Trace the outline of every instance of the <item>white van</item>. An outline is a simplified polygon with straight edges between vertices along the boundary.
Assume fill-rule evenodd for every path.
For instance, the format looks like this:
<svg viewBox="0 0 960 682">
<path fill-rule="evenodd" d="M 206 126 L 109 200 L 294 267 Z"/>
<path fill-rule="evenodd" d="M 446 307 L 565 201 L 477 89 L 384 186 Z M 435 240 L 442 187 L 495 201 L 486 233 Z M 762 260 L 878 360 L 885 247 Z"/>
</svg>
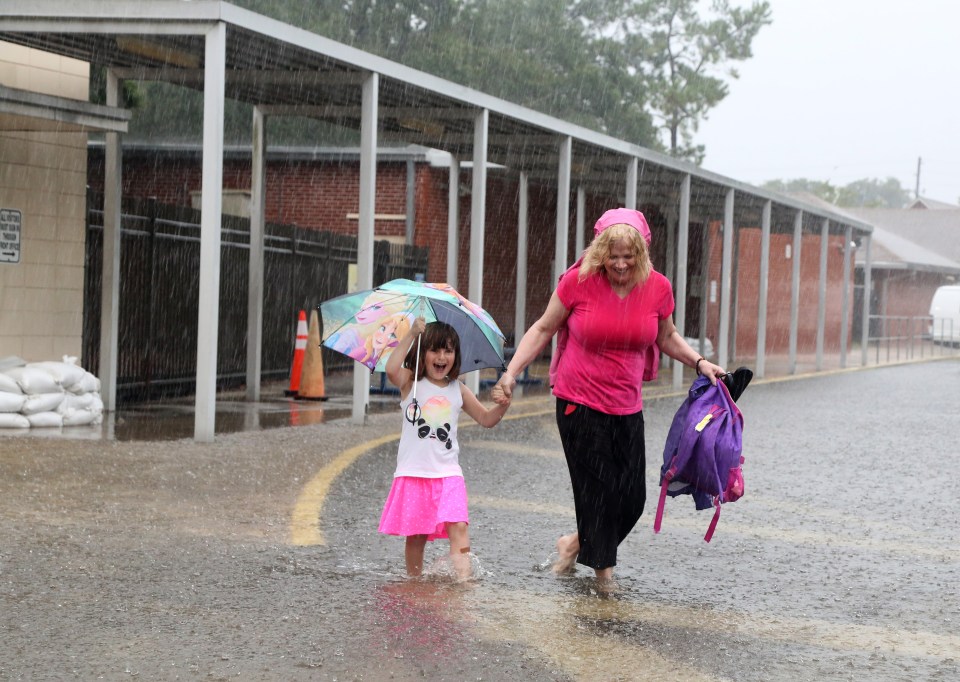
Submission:
<svg viewBox="0 0 960 682">
<path fill-rule="evenodd" d="M 935 292 L 931 302 L 929 314 L 932 318 L 931 331 L 931 337 L 934 342 L 960 344 L 960 285 L 949 285 L 939 287 Z"/>
</svg>

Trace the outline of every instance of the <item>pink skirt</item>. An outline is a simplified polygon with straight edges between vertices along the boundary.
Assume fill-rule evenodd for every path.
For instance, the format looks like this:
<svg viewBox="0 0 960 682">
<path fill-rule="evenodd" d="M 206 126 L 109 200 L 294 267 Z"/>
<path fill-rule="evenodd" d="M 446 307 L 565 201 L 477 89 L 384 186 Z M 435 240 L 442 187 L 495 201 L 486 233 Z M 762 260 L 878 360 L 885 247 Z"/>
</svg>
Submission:
<svg viewBox="0 0 960 682">
<path fill-rule="evenodd" d="M 462 475 L 439 478 L 425 478 L 401 476 L 394 478 L 390 492 L 384 506 L 379 526 L 379 533 L 402 536 L 427 535 L 427 541 L 448 538 L 446 523 L 469 522 L 466 487 Z"/>
</svg>

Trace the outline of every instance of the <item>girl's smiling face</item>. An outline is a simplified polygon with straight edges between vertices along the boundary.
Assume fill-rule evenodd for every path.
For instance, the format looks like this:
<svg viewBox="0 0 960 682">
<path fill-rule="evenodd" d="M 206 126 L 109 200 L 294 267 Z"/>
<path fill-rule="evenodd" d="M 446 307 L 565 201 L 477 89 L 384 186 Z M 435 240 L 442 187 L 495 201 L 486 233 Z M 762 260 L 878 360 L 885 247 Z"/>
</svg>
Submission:
<svg viewBox="0 0 960 682">
<path fill-rule="evenodd" d="M 433 350 L 429 349 L 425 351 L 425 366 L 427 378 L 435 382 L 440 382 L 444 381 L 454 364 L 455 358 L 455 351 L 452 345 L 445 345 Z"/>
</svg>

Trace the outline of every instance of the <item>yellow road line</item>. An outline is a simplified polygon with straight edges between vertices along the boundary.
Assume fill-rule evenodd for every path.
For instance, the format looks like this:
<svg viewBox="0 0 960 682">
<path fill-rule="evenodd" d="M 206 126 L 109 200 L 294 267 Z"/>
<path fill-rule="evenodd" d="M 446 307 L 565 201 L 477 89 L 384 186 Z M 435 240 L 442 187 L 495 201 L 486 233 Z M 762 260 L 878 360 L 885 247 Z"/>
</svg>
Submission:
<svg viewBox="0 0 960 682">
<path fill-rule="evenodd" d="M 293 545 L 304 546 L 325 545 L 325 539 L 320 526 L 320 514 L 327 495 L 334 479 L 362 455 L 383 444 L 399 440 L 399 433 L 375 439 L 350 448 L 343 452 L 322 468 L 304 486 L 298 496 L 291 515 L 290 540 Z"/>
<path fill-rule="evenodd" d="M 290 531 L 291 543 L 298 546 L 324 545 L 325 541 L 320 525 L 320 513 L 333 480 L 362 455 L 383 444 L 399 440 L 399 433 L 365 442 L 343 452 L 328 464 L 321 468 L 300 491 L 291 514 Z M 516 408 L 527 410 L 504 415 L 504 421 L 550 415 L 554 413 L 554 406 L 539 408 L 540 404 L 548 405 L 553 396 L 546 396 L 517 402 Z M 757 380 L 755 384 L 760 384 L 794 380 L 873 368 L 854 367 L 845 369 Z M 559 453 L 529 446 L 522 448 L 514 446 L 515 451 L 542 456 L 559 457 Z M 686 395 L 686 391 L 674 391 L 649 396 L 648 400 L 682 397 Z M 472 423 L 460 427 L 477 426 Z"/>
</svg>

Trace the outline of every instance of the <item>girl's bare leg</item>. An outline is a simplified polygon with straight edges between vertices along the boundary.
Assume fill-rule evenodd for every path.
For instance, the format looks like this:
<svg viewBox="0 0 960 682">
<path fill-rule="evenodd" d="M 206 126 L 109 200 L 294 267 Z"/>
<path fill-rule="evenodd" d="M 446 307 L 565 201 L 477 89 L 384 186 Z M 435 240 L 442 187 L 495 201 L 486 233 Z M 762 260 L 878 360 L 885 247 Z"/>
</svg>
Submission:
<svg viewBox="0 0 960 682">
<path fill-rule="evenodd" d="M 412 577 L 421 576 L 423 569 L 423 564 L 424 552 L 427 539 L 427 534 L 419 535 L 407 536 L 405 547 L 405 557 L 407 574 Z"/>
<path fill-rule="evenodd" d="M 557 550 L 559 557 L 552 567 L 553 571 L 558 574 L 568 573 L 572 571 L 576 561 L 579 551 L 579 537 L 577 532 L 559 537 L 557 544 Z"/>
<path fill-rule="evenodd" d="M 469 555 L 470 550 L 468 526 L 465 522 L 447 523 L 447 529 L 450 545 L 450 553 L 451 561 L 459 579 L 465 580 L 471 577 L 472 571 L 471 559 Z"/>
</svg>

